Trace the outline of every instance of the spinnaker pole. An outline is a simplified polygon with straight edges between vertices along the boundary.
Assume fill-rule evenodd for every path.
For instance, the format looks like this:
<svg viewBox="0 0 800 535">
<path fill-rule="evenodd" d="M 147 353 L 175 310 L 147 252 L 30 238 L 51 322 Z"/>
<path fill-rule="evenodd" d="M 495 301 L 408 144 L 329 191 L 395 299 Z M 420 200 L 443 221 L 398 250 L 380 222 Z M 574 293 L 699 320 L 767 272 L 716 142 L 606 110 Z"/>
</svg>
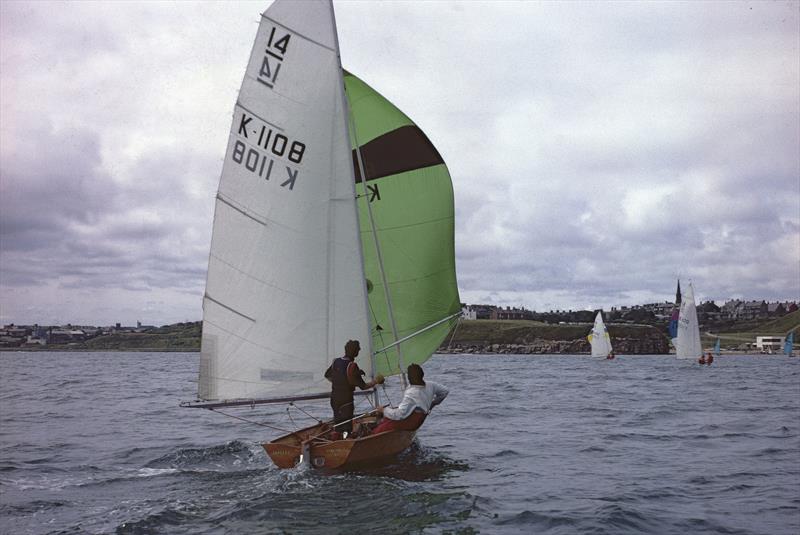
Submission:
<svg viewBox="0 0 800 535">
<path fill-rule="evenodd" d="M 402 343 L 437 326 L 450 320 L 455 317 L 461 316 L 463 312 L 459 311 L 460 312 L 455 313 L 433 323 L 423 328 L 418 330 L 413 333 L 402 338 L 376 351 L 378 353 L 385 351 Z"/>
</svg>

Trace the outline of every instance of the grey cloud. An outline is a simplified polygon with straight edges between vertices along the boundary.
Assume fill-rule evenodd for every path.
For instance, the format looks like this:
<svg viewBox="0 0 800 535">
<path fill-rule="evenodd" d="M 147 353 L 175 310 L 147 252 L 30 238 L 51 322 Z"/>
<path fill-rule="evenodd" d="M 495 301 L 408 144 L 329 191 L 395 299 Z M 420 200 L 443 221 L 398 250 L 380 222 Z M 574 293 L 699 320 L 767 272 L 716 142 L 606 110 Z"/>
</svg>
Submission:
<svg viewBox="0 0 800 535">
<path fill-rule="evenodd" d="M 463 294 L 510 304 L 562 307 L 605 306 L 674 297 L 674 277 L 693 278 L 701 297 L 800 298 L 800 197 L 797 3 L 694 3 L 498 2 L 336 3 L 343 60 L 348 67 L 394 102 L 424 129 L 450 166 L 455 188 L 457 265 Z M 32 311 L 51 298 L 33 291 L 45 279 L 48 292 L 64 299 L 89 293 L 92 310 L 159 310 L 165 318 L 197 319 L 207 257 L 214 197 L 232 105 L 262 6 L 223 4 L 51 4 L 2 2 L 2 36 L 2 131 L 0 221 L 2 290 Z M 52 60 L 51 69 L 35 68 Z"/>
</svg>

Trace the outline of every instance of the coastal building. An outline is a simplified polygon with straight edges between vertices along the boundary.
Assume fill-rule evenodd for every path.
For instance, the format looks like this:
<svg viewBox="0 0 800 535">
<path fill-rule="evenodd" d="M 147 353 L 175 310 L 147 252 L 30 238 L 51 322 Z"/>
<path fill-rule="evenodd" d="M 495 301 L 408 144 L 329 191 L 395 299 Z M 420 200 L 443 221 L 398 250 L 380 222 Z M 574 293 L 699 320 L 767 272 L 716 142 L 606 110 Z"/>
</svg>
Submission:
<svg viewBox="0 0 800 535">
<path fill-rule="evenodd" d="M 477 304 L 472 304 L 474 305 L 469 305 L 475 313 L 477 319 L 491 319 L 492 315 L 492 311 L 497 307 L 493 305 Z"/>
<path fill-rule="evenodd" d="M 782 316 L 786 313 L 786 309 L 783 303 L 776 302 L 774 303 L 767 303 L 767 313 L 768 317 L 777 317 Z"/>
<path fill-rule="evenodd" d="M 490 319 L 497 320 L 530 320 L 534 319 L 534 313 L 524 308 L 513 308 L 508 306 L 504 309 L 499 307 L 494 309 Z"/>
<path fill-rule="evenodd" d="M 24 343 L 30 333 L 30 330 L 24 327 L 13 325 L 15 324 L 9 324 L 0 329 L 0 347 L 19 347 Z"/>
<path fill-rule="evenodd" d="M 785 340 L 784 336 L 774 336 L 771 335 L 767 336 L 756 336 L 756 348 L 762 351 L 778 352 L 778 351 L 782 350 Z"/>
<path fill-rule="evenodd" d="M 747 321 L 748 320 L 762 319 L 767 317 L 767 305 L 765 301 L 749 301 L 745 302 L 739 315 L 738 319 Z"/>
<path fill-rule="evenodd" d="M 736 299 L 725 302 L 721 308 L 721 314 L 724 319 L 732 320 L 736 319 L 737 312 L 739 308 L 743 303 L 743 301 Z"/>
<path fill-rule="evenodd" d="M 65 328 L 55 328 L 48 331 L 47 342 L 49 344 L 65 344 L 67 343 L 84 341 L 87 337 L 85 332 L 79 329 Z"/>
</svg>

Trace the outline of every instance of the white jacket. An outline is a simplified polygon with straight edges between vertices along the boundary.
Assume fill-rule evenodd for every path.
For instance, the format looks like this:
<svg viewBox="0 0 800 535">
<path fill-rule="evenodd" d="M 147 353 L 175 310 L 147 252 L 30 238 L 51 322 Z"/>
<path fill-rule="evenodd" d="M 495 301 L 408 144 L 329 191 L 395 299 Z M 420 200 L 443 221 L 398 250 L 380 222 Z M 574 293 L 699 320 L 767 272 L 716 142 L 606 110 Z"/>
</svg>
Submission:
<svg viewBox="0 0 800 535">
<path fill-rule="evenodd" d="M 403 399 L 397 408 L 385 407 L 383 413 L 384 417 L 394 420 L 402 420 L 411 415 L 415 408 L 421 409 L 428 415 L 432 408 L 442 402 L 447 396 L 449 392 L 445 387 L 437 383 L 427 380 L 425 385 L 409 385 L 405 391 Z"/>
</svg>

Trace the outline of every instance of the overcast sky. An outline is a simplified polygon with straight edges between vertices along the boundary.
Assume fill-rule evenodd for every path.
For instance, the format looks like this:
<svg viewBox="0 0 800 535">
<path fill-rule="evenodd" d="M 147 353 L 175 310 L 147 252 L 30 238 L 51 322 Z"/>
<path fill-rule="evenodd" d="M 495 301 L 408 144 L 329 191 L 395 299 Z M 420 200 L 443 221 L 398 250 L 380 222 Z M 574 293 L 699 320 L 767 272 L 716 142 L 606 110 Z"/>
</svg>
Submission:
<svg viewBox="0 0 800 535">
<path fill-rule="evenodd" d="M 800 299 L 800 2 L 353 2 L 335 2 L 343 65 L 388 97 L 424 129 L 449 165 L 455 187 L 457 269 L 462 302 L 524 306 L 534 310 L 599 308 L 673 299 L 676 277 L 694 282 L 698 299 Z M 215 3 L 19 2 L 0 2 L 0 323 L 159 324 L 200 320 L 214 200 L 236 97 L 262 11 L 270 2 Z"/>
</svg>

